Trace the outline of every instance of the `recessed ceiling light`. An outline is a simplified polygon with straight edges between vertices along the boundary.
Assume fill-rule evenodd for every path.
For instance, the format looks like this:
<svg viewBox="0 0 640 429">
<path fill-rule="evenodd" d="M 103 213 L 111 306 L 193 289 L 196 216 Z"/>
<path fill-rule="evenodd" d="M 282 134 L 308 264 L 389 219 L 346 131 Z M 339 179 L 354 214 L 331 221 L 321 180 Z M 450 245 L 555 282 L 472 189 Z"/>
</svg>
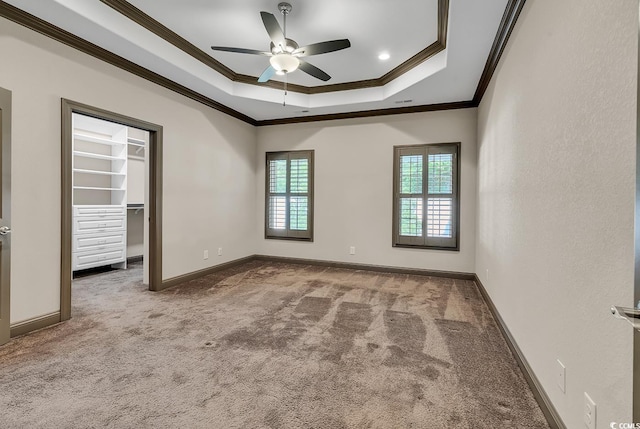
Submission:
<svg viewBox="0 0 640 429">
<path fill-rule="evenodd" d="M 378 54 L 378 59 L 381 60 L 388 60 L 390 58 L 390 54 L 386 52 L 385 52 Z"/>
</svg>

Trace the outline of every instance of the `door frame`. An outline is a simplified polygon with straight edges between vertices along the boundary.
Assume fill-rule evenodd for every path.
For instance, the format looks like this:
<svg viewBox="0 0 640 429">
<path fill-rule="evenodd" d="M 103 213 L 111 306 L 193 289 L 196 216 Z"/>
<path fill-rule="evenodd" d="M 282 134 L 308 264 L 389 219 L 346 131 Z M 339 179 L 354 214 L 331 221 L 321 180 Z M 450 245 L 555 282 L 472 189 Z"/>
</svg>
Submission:
<svg viewBox="0 0 640 429">
<path fill-rule="evenodd" d="M 638 55 L 637 59 L 638 65 L 638 76 L 636 80 L 637 100 L 636 115 L 637 119 L 636 128 L 636 184 L 635 195 L 634 238 L 634 307 L 640 306 L 640 21 L 639 19 L 638 30 Z M 633 384 L 633 422 L 640 422 L 640 331 L 637 329 L 633 329 L 633 372 L 632 376 Z M 640 1 L 637 1 L 638 16 L 640 20 Z"/>
<path fill-rule="evenodd" d="M 0 186 L 0 218 L 2 218 L 4 225 L 11 226 L 10 188 L 11 184 L 11 120 L 12 92 L 0 87 L 0 161 L 1 165 Z M 11 238 L 10 234 L 4 236 L 0 245 L 0 264 L 2 268 L 0 271 L 0 345 L 9 341 L 10 337 L 10 260 Z"/>
<path fill-rule="evenodd" d="M 162 219 L 163 161 L 162 157 L 163 131 L 162 126 L 77 102 L 62 98 L 62 122 L 61 145 L 62 149 L 61 166 L 62 177 L 61 202 L 61 274 L 60 321 L 71 319 L 72 248 L 72 197 L 73 193 L 72 182 L 72 164 L 73 152 L 72 137 L 73 133 L 72 114 L 76 113 L 144 130 L 149 132 L 149 211 L 149 290 L 154 291 L 162 290 Z"/>
</svg>

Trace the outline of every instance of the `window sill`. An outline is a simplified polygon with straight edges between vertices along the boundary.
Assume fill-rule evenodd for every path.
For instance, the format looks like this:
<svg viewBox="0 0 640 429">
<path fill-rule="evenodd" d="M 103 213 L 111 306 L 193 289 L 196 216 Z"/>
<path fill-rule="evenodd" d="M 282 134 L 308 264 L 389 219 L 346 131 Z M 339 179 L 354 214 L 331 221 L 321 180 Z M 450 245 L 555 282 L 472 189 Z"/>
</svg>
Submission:
<svg viewBox="0 0 640 429">
<path fill-rule="evenodd" d="M 313 242 L 313 238 L 304 237 L 306 238 L 298 237 L 291 237 L 271 236 L 267 236 L 265 235 L 264 239 L 269 240 L 277 240 L 296 241 L 309 242 Z"/>
<path fill-rule="evenodd" d="M 460 251 L 460 250 L 459 246 L 453 247 L 449 247 L 429 246 L 417 245 L 399 244 L 395 243 L 391 246 L 399 248 L 407 248 L 418 249 L 431 250 L 454 251 Z"/>
</svg>

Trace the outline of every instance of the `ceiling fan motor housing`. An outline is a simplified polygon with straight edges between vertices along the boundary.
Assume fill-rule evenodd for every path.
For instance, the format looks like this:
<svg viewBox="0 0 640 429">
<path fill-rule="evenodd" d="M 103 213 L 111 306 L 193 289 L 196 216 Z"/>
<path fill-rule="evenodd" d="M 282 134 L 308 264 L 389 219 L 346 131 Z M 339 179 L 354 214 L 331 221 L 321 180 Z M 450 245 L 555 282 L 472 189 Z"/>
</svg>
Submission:
<svg viewBox="0 0 640 429">
<path fill-rule="evenodd" d="M 275 46 L 273 42 L 271 42 L 270 47 L 271 52 L 275 55 L 282 53 L 291 53 L 297 49 L 298 49 L 299 45 L 293 40 L 288 38 L 285 38 L 285 40 L 286 46 L 282 47 L 279 45 L 280 46 Z"/>
</svg>

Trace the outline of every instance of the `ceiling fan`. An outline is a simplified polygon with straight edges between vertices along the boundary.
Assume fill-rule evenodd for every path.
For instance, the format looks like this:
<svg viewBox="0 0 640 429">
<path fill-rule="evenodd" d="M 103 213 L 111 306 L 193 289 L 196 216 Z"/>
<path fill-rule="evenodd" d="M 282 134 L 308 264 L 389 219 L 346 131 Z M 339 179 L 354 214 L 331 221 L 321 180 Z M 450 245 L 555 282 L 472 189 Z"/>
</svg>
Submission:
<svg viewBox="0 0 640 429">
<path fill-rule="evenodd" d="M 285 75 L 299 69 L 308 74 L 323 81 L 327 81 L 332 77 L 317 67 L 309 63 L 302 58 L 305 57 L 337 51 L 351 46 L 349 39 L 341 39 L 317 43 L 301 47 L 293 40 L 286 37 L 286 19 L 292 8 L 291 4 L 282 1 L 277 7 L 284 17 L 284 32 L 274 15 L 265 11 L 260 12 L 264 26 L 271 39 L 270 51 L 261 51 L 250 49 L 215 46 L 211 46 L 213 50 L 266 56 L 270 58 L 270 64 L 258 78 L 258 82 L 266 82 L 272 78 L 274 74 Z"/>
</svg>

